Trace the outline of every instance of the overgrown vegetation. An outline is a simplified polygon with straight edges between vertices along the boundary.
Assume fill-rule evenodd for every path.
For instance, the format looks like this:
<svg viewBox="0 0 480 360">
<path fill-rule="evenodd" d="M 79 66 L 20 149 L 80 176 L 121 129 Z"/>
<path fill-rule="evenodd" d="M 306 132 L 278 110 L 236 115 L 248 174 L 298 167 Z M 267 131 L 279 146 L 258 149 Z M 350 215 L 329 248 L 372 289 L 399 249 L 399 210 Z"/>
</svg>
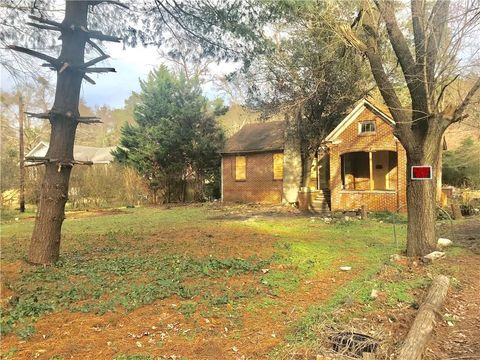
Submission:
<svg viewBox="0 0 480 360">
<path fill-rule="evenodd" d="M 460 187 L 471 187 L 475 189 L 480 188 L 480 163 L 479 159 L 480 153 L 480 144 L 469 137 L 469 138 L 463 140 L 461 146 L 454 150 L 444 152 L 442 179 L 444 184 Z"/>
</svg>

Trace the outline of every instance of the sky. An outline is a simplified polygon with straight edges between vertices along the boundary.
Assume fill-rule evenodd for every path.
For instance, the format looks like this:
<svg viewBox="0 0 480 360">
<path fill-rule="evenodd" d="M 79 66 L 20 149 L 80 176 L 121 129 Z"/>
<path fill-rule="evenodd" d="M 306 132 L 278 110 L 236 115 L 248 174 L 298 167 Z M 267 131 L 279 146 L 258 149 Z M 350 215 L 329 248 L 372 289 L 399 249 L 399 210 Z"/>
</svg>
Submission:
<svg viewBox="0 0 480 360">
<path fill-rule="evenodd" d="M 95 65 L 99 67 L 114 67 L 117 73 L 110 73 L 94 74 L 88 75 L 97 83 L 93 85 L 85 81 L 82 82 L 81 97 L 91 107 L 96 107 L 104 105 L 114 108 L 119 108 L 123 107 L 125 101 L 133 91 L 140 91 L 139 79 L 145 79 L 150 71 L 165 62 L 155 47 L 141 47 L 123 49 L 123 45 L 116 43 L 105 43 L 101 46 L 110 57 L 110 58 Z M 1 78 L 0 87 L 2 91 L 12 91 L 14 87 L 15 83 L 10 74 L 1 68 Z M 210 70 L 214 73 L 218 75 L 226 74 L 234 70 L 235 64 L 214 64 L 210 65 Z M 207 97 L 212 98 L 223 95 L 210 84 L 204 85 L 204 91 Z M 43 61 L 32 58 L 32 66 L 40 66 Z M 50 78 L 55 81 L 55 75 Z"/>
</svg>

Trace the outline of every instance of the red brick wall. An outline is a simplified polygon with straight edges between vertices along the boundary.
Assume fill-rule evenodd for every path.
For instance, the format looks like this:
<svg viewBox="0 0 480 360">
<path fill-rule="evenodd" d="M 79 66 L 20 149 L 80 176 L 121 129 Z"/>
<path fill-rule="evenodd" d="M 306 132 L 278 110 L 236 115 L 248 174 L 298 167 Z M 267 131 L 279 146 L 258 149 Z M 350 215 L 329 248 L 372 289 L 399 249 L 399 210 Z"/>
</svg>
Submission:
<svg viewBox="0 0 480 360">
<path fill-rule="evenodd" d="M 395 211 L 399 208 L 406 212 L 406 154 L 404 149 L 400 143 L 396 140 L 393 134 L 393 128 L 388 124 L 369 110 L 365 109 L 335 140 L 329 147 L 330 153 L 330 185 L 332 210 L 350 210 L 357 209 L 364 205 L 371 211 Z M 342 189 L 341 168 L 341 155 L 347 153 L 359 151 L 382 151 L 394 151 L 398 152 L 397 163 L 397 168 L 398 180 L 396 174 L 389 179 L 396 182 L 392 185 L 397 190 L 373 191 L 354 191 Z M 359 135 L 358 127 L 358 123 L 366 120 L 374 120 L 376 124 L 376 130 L 375 134 L 363 135 Z"/>
<path fill-rule="evenodd" d="M 223 200 L 229 202 L 237 201 L 242 202 L 277 203 L 281 203 L 283 182 L 282 180 L 273 180 L 273 152 L 266 153 L 243 154 L 246 158 L 246 181 L 235 181 L 235 155 L 223 155 Z"/>
</svg>

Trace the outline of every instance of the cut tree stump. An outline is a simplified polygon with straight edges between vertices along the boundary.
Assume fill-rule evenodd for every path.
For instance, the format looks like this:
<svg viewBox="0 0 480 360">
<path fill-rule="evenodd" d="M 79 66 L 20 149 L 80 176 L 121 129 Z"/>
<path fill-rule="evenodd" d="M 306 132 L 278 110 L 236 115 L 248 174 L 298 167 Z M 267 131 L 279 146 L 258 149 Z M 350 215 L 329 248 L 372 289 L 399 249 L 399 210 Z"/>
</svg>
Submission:
<svg viewBox="0 0 480 360">
<path fill-rule="evenodd" d="M 365 205 L 362 205 L 360 211 L 360 215 L 362 220 L 366 220 L 368 217 L 367 209 Z"/>
<path fill-rule="evenodd" d="M 462 219 L 463 217 L 460 207 L 458 203 L 453 203 L 451 204 L 452 216 L 454 220 L 457 220 Z"/>
<path fill-rule="evenodd" d="M 439 312 L 446 297 L 449 285 L 449 278 L 440 274 L 439 276 L 435 277 L 429 290 L 424 302 L 421 306 L 412 326 L 400 351 L 398 360 L 420 360 L 427 345 L 435 324 L 435 319 Z"/>
</svg>

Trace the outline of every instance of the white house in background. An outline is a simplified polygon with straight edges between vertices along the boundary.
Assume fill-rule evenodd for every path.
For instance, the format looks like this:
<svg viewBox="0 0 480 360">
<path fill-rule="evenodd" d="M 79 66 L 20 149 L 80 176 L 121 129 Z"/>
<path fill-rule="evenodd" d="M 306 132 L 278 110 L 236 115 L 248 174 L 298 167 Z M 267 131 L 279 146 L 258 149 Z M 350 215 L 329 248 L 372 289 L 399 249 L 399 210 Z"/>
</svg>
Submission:
<svg viewBox="0 0 480 360">
<path fill-rule="evenodd" d="M 108 164 L 112 162 L 114 158 L 111 152 L 117 147 L 95 147 L 79 145 L 74 145 L 74 160 L 85 162 L 89 162 L 90 161 L 94 164 Z M 46 154 L 49 147 L 49 142 L 40 141 L 32 150 L 25 155 L 25 159 L 38 158 L 44 158 Z M 26 166 L 33 165 L 34 162 L 26 160 L 25 163 Z"/>
</svg>

